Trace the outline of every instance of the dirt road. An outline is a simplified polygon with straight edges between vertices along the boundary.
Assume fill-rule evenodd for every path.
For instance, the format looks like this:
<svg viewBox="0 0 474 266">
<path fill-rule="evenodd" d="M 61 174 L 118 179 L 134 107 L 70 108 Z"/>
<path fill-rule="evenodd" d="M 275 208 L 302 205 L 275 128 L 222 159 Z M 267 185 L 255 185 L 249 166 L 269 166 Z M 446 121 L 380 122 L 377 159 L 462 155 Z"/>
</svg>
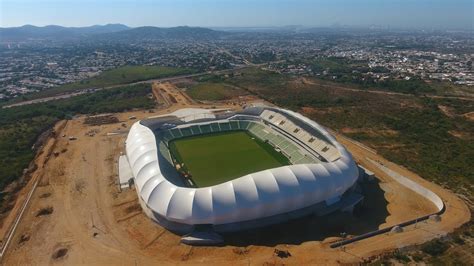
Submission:
<svg viewBox="0 0 474 266">
<path fill-rule="evenodd" d="M 406 204 L 411 205 L 412 211 L 403 215 L 391 216 L 387 218 L 387 225 L 409 220 L 420 216 L 423 212 L 427 214 L 429 209 L 422 208 L 420 204 L 425 200 L 421 198 L 417 200 L 413 196 L 413 192 L 395 183 L 392 178 L 372 164 L 369 159 L 383 163 L 388 168 L 405 176 L 437 194 L 444 202 L 446 209 L 441 218 L 441 222 L 434 222 L 430 221 L 407 227 L 404 233 L 392 235 L 389 238 L 384 235 L 371 238 L 346 246 L 346 250 L 355 254 L 366 257 L 375 254 L 381 250 L 388 250 L 425 242 L 430 239 L 441 236 L 453 231 L 456 228 L 469 221 L 471 216 L 469 209 L 465 202 L 463 201 L 453 193 L 433 183 L 429 182 L 412 172 L 403 167 L 390 162 L 381 156 L 373 153 L 365 149 L 360 145 L 336 134 L 338 141 L 346 147 L 353 155 L 357 162 L 375 173 L 378 178 L 382 181 L 382 185 L 386 191 L 386 197 L 389 202 L 388 209 L 390 213 L 402 212 Z M 436 209 L 431 209 L 432 213 Z"/>
<path fill-rule="evenodd" d="M 377 94 L 387 95 L 408 96 L 414 96 L 414 94 L 388 91 L 371 89 L 361 89 L 353 88 L 345 86 L 338 86 L 334 84 L 326 84 L 323 82 L 316 82 L 313 80 L 306 78 L 301 78 L 302 82 L 306 84 L 315 85 L 325 88 L 342 90 L 346 91 L 359 92 Z M 437 99 L 453 99 L 469 101 L 474 101 L 474 97 L 472 95 L 462 96 L 458 96 L 454 95 L 450 96 L 436 95 L 425 94 L 418 97 L 423 97 Z"/>
</svg>

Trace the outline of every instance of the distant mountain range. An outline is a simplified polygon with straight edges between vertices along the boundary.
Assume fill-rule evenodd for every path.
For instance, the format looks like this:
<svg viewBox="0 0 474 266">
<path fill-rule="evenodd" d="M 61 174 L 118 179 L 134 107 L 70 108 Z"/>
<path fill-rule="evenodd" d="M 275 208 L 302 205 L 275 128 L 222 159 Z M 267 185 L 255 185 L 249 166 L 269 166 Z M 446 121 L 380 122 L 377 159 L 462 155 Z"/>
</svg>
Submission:
<svg viewBox="0 0 474 266">
<path fill-rule="evenodd" d="M 179 26 L 181 27 L 164 28 L 148 26 L 139 27 L 123 31 L 104 34 L 96 37 L 100 38 L 104 38 L 110 40 L 180 40 L 191 39 L 189 40 L 208 39 L 216 39 L 224 37 L 231 33 L 226 32 L 213 30 L 206 28 L 197 27 Z"/>
<path fill-rule="evenodd" d="M 29 25 L 18 27 L 4 28 L 0 28 L 0 41 L 4 42 L 7 41 L 45 40 L 69 40 L 85 38 L 104 40 L 128 41 L 133 40 L 191 39 L 216 39 L 231 34 L 227 32 L 198 27 L 189 27 L 185 26 L 168 28 L 164 28 L 148 26 L 143 27 L 131 28 L 122 24 L 108 24 L 106 25 L 96 25 L 88 27 L 65 27 L 53 25 L 40 27 Z"/>
<path fill-rule="evenodd" d="M 305 36 L 309 35 L 313 36 L 330 35 L 335 36 L 353 34 L 372 34 L 383 30 L 379 29 L 359 27 L 336 26 L 326 27 L 306 27 L 297 25 L 280 27 L 239 27 L 235 28 L 223 27 L 210 29 L 208 28 L 183 26 L 177 27 L 166 28 L 147 26 L 132 28 L 122 24 L 108 24 L 106 25 L 97 25 L 86 27 L 66 27 L 53 25 L 41 27 L 29 25 L 18 27 L 4 28 L 0 28 L 0 42 L 14 42 L 34 40 L 71 41 L 81 40 L 96 41 L 131 42 L 152 40 L 204 40 L 227 39 L 231 38 L 245 40 L 245 39 L 272 38 L 286 38 L 281 35 L 295 34 Z M 405 33 L 405 30 L 392 30 L 387 31 L 394 33 Z"/>
<path fill-rule="evenodd" d="M 35 39 L 52 39 L 59 40 L 77 38 L 100 34 L 117 32 L 131 29 L 127 26 L 122 24 L 108 24 L 106 25 L 97 25 L 86 27 L 67 27 L 52 25 L 41 27 L 30 25 L 25 25 L 20 27 L 0 28 L 0 41 L 21 41 Z"/>
</svg>

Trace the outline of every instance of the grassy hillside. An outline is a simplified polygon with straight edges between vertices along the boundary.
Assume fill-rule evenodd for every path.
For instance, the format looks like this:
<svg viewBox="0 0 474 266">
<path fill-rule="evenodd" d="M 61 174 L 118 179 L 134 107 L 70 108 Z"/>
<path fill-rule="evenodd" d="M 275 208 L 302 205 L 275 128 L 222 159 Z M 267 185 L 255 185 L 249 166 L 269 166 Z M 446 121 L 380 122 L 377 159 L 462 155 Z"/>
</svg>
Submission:
<svg viewBox="0 0 474 266">
<path fill-rule="evenodd" d="M 154 66 L 125 66 L 119 68 L 103 72 L 96 77 L 76 83 L 65 85 L 64 88 L 67 89 L 73 88 L 75 89 L 79 88 L 100 87 L 111 85 L 119 84 L 123 84 L 135 82 L 145 80 L 158 78 L 162 78 L 172 76 L 185 74 L 193 72 L 189 69 Z"/>
<path fill-rule="evenodd" d="M 162 78 L 187 74 L 195 72 L 194 70 L 182 68 L 176 68 L 157 66 L 126 66 L 102 72 L 98 76 L 77 82 L 60 86 L 24 96 L 20 99 L 15 99 L 14 101 L 26 100 L 44 97 L 53 96 L 59 94 L 75 91 L 80 89 L 97 88 L 122 84 L 126 84 L 145 80 Z"/>
<path fill-rule="evenodd" d="M 189 96 L 196 100 L 210 100 L 212 101 L 227 100 L 237 96 L 245 95 L 247 92 L 222 83 L 218 83 L 204 82 L 205 83 L 200 83 L 192 87 L 186 91 Z"/>
</svg>

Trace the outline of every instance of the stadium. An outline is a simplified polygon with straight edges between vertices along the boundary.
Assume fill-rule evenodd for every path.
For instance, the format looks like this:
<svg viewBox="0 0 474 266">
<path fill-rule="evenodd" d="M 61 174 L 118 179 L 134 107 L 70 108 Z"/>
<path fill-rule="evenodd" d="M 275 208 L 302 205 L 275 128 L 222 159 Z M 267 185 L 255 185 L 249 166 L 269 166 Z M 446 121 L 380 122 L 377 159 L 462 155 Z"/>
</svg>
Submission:
<svg viewBox="0 0 474 266">
<path fill-rule="evenodd" d="M 270 107 L 249 107 L 239 111 L 196 109 L 182 109 L 170 114 L 136 122 L 131 128 L 125 143 L 125 154 L 119 158 L 119 175 L 122 186 L 134 185 L 144 212 L 152 219 L 169 230 L 180 233 L 188 233 L 204 230 L 220 233 L 250 229 L 287 221 L 307 215 L 322 216 L 338 210 L 349 211 L 364 198 L 358 193 L 356 182 L 359 177 L 359 170 L 350 153 L 341 145 L 319 124 L 293 111 Z"/>
</svg>

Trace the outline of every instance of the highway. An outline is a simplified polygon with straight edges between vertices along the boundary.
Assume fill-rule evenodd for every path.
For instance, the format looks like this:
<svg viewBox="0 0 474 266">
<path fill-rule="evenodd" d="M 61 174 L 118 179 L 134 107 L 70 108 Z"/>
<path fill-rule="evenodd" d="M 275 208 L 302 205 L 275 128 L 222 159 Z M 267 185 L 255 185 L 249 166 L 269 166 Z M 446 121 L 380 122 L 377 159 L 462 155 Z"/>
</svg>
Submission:
<svg viewBox="0 0 474 266">
<path fill-rule="evenodd" d="M 126 83 L 107 86 L 99 88 L 88 88 L 82 89 L 72 92 L 58 95 L 47 97 L 24 101 L 3 106 L 2 109 L 34 104 L 38 103 L 42 103 L 61 99 L 65 99 L 81 95 L 95 92 L 107 89 L 111 89 L 127 85 L 132 85 L 159 82 L 173 81 L 185 78 L 189 78 L 207 75 L 210 74 L 222 74 L 230 72 L 252 66 L 259 66 L 257 65 L 246 65 L 242 66 L 239 66 L 235 68 L 223 70 L 202 72 L 199 73 L 182 75 L 169 77 L 154 79 L 147 80 L 130 83 Z"/>
</svg>

